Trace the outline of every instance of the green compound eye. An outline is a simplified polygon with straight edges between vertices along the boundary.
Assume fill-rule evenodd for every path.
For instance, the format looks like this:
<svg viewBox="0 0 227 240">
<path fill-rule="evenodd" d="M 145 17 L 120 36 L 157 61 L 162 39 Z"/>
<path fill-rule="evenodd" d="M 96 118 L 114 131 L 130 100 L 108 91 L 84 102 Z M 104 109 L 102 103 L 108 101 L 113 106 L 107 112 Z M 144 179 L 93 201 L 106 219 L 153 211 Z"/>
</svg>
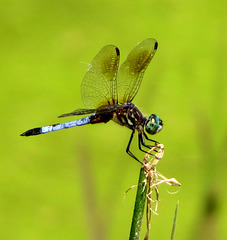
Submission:
<svg viewBox="0 0 227 240">
<path fill-rule="evenodd" d="M 163 125 L 163 123 L 161 119 L 155 114 L 151 114 L 147 120 L 145 124 L 145 128 L 148 133 L 152 135 L 156 134 L 158 132 L 162 129 Z"/>
</svg>

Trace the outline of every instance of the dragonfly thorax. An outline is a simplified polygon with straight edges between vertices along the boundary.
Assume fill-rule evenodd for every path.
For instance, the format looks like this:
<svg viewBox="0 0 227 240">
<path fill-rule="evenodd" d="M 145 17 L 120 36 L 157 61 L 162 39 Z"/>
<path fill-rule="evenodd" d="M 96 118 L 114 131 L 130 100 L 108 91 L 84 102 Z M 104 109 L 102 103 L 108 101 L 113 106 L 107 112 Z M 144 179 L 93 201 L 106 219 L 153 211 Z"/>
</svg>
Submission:
<svg viewBox="0 0 227 240">
<path fill-rule="evenodd" d="M 146 121 L 146 119 L 141 112 L 133 103 L 128 102 L 120 105 L 114 105 L 113 116 L 112 120 L 121 125 L 125 126 L 130 129 L 135 130 L 136 130 L 139 132 L 143 132 L 144 130 L 143 131 Z"/>
<path fill-rule="evenodd" d="M 145 124 L 145 128 L 148 133 L 153 135 L 160 131 L 162 129 L 163 125 L 163 123 L 161 119 L 155 114 L 151 114 L 147 120 Z"/>
</svg>

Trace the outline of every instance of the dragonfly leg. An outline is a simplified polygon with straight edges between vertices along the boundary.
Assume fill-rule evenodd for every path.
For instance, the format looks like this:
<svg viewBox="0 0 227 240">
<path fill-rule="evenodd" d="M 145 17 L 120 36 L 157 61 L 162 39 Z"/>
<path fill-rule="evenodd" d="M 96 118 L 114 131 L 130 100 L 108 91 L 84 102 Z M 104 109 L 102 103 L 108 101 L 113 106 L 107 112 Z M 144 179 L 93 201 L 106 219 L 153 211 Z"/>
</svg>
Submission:
<svg viewBox="0 0 227 240">
<path fill-rule="evenodd" d="M 139 134 L 138 137 L 139 149 L 144 152 L 147 153 L 147 151 L 143 150 L 141 146 L 141 145 L 149 149 L 150 149 L 154 146 L 150 145 L 146 145 L 142 134 Z"/>
<path fill-rule="evenodd" d="M 146 145 L 144 140 L 143 135 L 141 132 L 138 136 L 139 149 L 143 152 L 145 153 L 149 153 L 148 152 L 142 149 L 141 145 L 142 143 L 142 147 L 143 146 L 147 148 L 150 149 L 155 146 L 150 145 Z M 150 153 L 149 154 L 153 156 L 155 155 L 151 153 Z"/>
<path fill-rule="evenodd" d="M 159 144 L 159 142 L 149 138 L 144 131 L 143 134 L 147 140 L 151 141 L 155 143 L 156 144 L 154 145 Z"/>
<path fill-rule="evenodd" d="M 141 164 L 143 163 L 138 159 L 136 157 L 130 150 L 130 146 L 135 132 L 135 130 L 133 130 L 131 135 L 130 138 L 128 145 L 126 149 L 126 151 L 129 155 L 130 156 L 133 158 Z"/>
<path fill-rule="evenodd" d="M 153 147 L 157 145 L 158 143 L 159 145 L 159 142 L 149 138 L 145 133 L 145 131 L 143 134 L 147 140 L 151 141 L 155 143 L 155 145 L 151 145 L 150 147 Z M 154 151 L 157 152 L 159 151 L 155 149 Z"/>
</svg>

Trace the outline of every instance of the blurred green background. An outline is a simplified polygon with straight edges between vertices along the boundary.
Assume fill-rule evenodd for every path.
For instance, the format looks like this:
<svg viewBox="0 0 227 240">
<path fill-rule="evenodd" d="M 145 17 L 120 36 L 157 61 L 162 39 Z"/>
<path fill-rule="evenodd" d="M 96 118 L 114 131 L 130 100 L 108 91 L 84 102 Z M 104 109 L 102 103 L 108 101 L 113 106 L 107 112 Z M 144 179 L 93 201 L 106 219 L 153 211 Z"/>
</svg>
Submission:
<svg viewBox="0 0 227 240">
<path fill-rule="evenodd" d="M 137 43 L 151 36 L 159 41 L 159 48 L 146 72 L 141 87 L 133 102 L 146 114 L 156 113 L 164 120 L 164 129 L 154 138 L 165 145 L 165 155 L 158 165 L 158 170 L 167 177 L 174 177 L 183 184 L 178 193 L 174 195 L 168 194 L 172 189 L 163 185 L 160 190 L 159 216 L 153 215 L 151 222 L 151 239 L 170 239 L 171 229 L 176 202 L 180 199 L 175 239 L 227 239 L 226 217 L 227 213 L 227 156 L 226 152 L 227 136 L 226 105 L 227 101 L 226 30 L 226 1 L 150 1 L 146 0 L 134 1 L 86 1 L 2 0 L 0 6 L 0 56 L 1 132 L 0 191 L 0 239 L 8 240 L 71 239 L 90 239 L 94 240 L 115 239 L 128 239 L 135 198 L 136 189 L 129 191 L 123 204 L 124 192 L 138 180 L 140 166 L 125 153 L 130 134 L 129 130 L 113 123 L 85 126 L 34 137 L 26 138 L 18 135 L 28 129 L 59 122 L 56 116 L 84 106 L 80 94 L 80 85 L 92 59 L 104 45 L 113 44 L 121 49 L 121 63 Z M 137 151 L 137 141 L 135 139 L 132 148 L 142 160 L 143 154 Z M 144 221 L 142 237 L 146 230 Z"/>
</svg>

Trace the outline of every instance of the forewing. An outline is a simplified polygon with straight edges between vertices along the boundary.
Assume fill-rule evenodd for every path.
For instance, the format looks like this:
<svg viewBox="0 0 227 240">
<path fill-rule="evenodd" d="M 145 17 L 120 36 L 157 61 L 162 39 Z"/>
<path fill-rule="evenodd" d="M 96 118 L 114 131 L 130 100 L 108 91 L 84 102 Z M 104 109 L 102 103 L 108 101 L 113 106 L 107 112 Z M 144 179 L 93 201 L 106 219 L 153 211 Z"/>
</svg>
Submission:
<svg viewBox="0 0 227 240">
<path fill-rule="evenodd" d="M 117 101 L 117 87 L 116 78 L 118 69 L 120 53 L 118 48 L 112 45 L 108 45 L 103 47 L 93 60 L 90 65 L 90 67 L 83 80 L 81 87 L 82 94 L 82 98 L 84 103 L 87 108 L 97 108 L 102 105 L 115 104 Z"/>
<path fill-rule="evenodd" d="M 140 86 L 145 71 L 147 67 L 154 55 L 157 49 L 158 45 L 157 41 L 154 39 L 150 38 L 145 40 L 139 44 L 131 51 L 126 60 L 121 66 L 119 70 L 117 81 L 118 97 L 118 102 L 120 103 L 131 102 L 135 96 Z"/>
</svg>

